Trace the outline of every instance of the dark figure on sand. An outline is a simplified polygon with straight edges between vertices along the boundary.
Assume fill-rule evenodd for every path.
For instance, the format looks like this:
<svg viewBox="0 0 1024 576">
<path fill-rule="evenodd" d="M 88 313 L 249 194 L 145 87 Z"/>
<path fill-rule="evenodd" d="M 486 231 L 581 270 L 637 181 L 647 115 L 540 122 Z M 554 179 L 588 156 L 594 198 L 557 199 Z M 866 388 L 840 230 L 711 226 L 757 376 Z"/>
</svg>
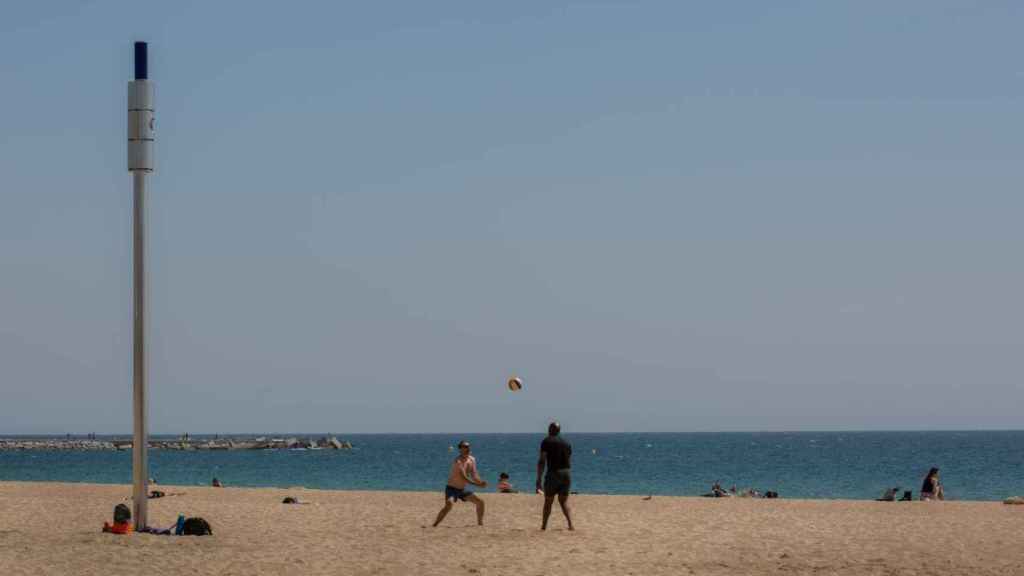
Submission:
<svg viewBox="0 0 1024 576">
<path fill-rule="evenodd" d="M 445 505 L 439 512 L 433 525 L 435 527 L 439 525 L 457 501 L 467 501 L 475 504 L 478 524 L 482 526 L 485 508 L 484 502 L 472 492 L 464 489 L 468 483 L 482 488 L 487 486 L 487 482 L 481 479 L 477 470 L 475 458 L 470 455 L 470 444 L 466 441 L 461 441 L 458 446 L 460 454 L 453 462 L 445 490 Z"/>
<path fill-rule="evenodd" d="M 734 486 L 732 491 L 727 491 L 720 485 L 720 481 L 717 481 L 712 485 L 711 492 L 705 496 L 718 497 L 730 497 L 736 495 L 736 491 Z"/>
<path fill-rule="evenodd" d="M 897 486 L 885 490 L 883 494 L 880 498 L 876 499 L 876 501 L 887 502 L 891 502 L 896 501 L 896 495 L 901 488 Z"/>
<path fill-rule="evenodd" d="M 944 500 L 944 492 L 939 479 L 939 468 L 932 467 L 924 480 L 920 495 L 920 500 L 924 501 L 929 500 Z"/>
<path fill-rule="evenodd" d="M 571 445 L 560 436 L 560 425 L 556 422 L 552 422 L 548 428 L 548 436 L 541 442 L 540 453 L 537 467 L 536 490 L 541 493 L 543 476 L 543 491 L 545 499 L 543 508 L 542 525 L 542 530 L 546 530 L 554 499 L 557 495 L 562 511 L 566 519 L 569 530 L 574 530 L 568 500 L 570 493 L 571 483 L 570 462 L 572 451 Z"/>
</svg>

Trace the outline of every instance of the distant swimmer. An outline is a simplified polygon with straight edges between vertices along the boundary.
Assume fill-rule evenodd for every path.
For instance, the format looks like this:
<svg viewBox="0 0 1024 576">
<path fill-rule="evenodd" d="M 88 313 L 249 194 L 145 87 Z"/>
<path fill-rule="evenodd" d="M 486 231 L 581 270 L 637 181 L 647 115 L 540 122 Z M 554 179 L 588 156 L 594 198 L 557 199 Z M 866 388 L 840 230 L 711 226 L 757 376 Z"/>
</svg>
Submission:
<svg viewBox="0 0 1024 576">
<path fill-rule="evenodd" d="M 467 501 L 473 503 L 476 507 L 478 525 L 482 526 L 485 508 L 484 502 L 472 492 L 464 489 L 468 483 L 483 488 L 487 487 L 487 482 L 481 479 L 478 472 L 475 458 L 470 454 L 471 448 L 467 441 L 461 441 L 458 446 L 460 453 L 453 462 L 445 489 L 445 501 L 444 506 L 439 512 L 433 525 L 435 527 L 439 525 L 457 501 Z"/>
<path fill-rule="evenodd" d="M 561 509 L 566 519 L 569 530 L 574 530 L 568 499 L 570 494 L 571 482 L 571 459 L 572 449 L 570 444 L 560 436 L 560 425 L 556 422 L 552 422 L 548 428 L 548 435 L 541 443 L 539 460 L 537 466 L 536 488 L 538 492 L 543 491 L 545 497 L 542 520 L 542 530 L 546 530 L 554 499 L 557 494 Z M 542 486 L 542 475 L 544 478 Z"/>
</svg>

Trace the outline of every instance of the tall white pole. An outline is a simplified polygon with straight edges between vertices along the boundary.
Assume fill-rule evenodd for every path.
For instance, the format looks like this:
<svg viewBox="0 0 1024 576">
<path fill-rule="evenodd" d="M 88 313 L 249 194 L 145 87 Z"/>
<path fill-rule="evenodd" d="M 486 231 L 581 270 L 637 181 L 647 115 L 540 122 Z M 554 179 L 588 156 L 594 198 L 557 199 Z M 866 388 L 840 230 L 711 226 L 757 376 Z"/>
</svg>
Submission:
<svg viewBox="0 0 1024 576">
<path fill-rule="evenodd" d="M 145 171 L 133 171 L 133 436 L 133 515 L 136 531 L 145 528 L 147 524 L 148 480 L 148 439 L 146 381 L 145 315 L 146 310 L 145 291 L 145 224 L 146 220 L 145 197 Z"/>
<path fill-rule="evenodd" d="M 154 88 L 148 79 L 147 43 L 135 42 L 135 79 L 128 84 L 128 168 L 133 176 L 133 208 L 132 217 L 133 239 L 133 354 L 132 358 L 133 388 L 133 516 L 136 531 L 147 527 L 148 481 L 148 431 L 147 418 L 145 320 L 146 307 L 145 290 L 145 225 L 146 221 L 145 192 L 146 175 L 153 170 L 154 116 Z"/>
</svg>

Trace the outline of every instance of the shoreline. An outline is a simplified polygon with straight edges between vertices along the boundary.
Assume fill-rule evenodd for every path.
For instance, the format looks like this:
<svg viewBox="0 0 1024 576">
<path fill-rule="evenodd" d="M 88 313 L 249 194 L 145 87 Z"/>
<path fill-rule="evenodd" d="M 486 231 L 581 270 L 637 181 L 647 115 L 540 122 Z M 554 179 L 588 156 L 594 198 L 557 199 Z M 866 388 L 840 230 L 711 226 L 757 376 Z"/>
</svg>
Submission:
<svg viewBox="0 0 1024 576">
<path fill-rule="evenodd" d="M 646 493 L 623 493 L 573 492 L 572 497 L 624 498 L 629 499 L 645 498 L 672 499 L 719 502 L 738 501 L 793 502 L 810 502 L 871 503 L 897 505 L 921 502 L 916 498 L 911 501 L 881 501 L 871 498 L 814 498 L 781 496 L 774 498 L 735 496 L 714 498 L 701 495 Z M 384 489 L 378 488 L 322 488 L 302 485 L 282 486 L 261 486 L 241 484 L 229 484 L 215 490 L 260 491 L 302 491 L 332 493 L 370 495 L 388 495 L 403 494 L 434 495 L 443 493 L 443 486 L 435 490 Z M 0 479 L 0 490 L 6 485 L 24 485 L 63 486 L 105 488 L 120 487 L 132 492 L 132 484 L 124 482 L 109 482 L 50 480 L 10 480 Z M 208 484 L 175 484 L 149 483 L 149 490 L 191 490 L 213 488 Z M 1004 498 L 987 500 L 967 499 L 952 499 L 923 503 L 928 504 L 1003 504 Z M 503 494 L 496 491 L 493 484 L 484 489 L 473 489 L 474 493 L 483 496 L 535 496 L 531 490 L 523 490 L 510 494 Z"/>
<path fill-rule="evenodd" d="M 691 494 L 665 494 L 656 492 L 612 493 L 573 491 L 572 496 L 611 498 L 643 498 L 678 499 L 702 501 L 761 501 L 871 503 L 898 505 L 920 502 L 917 497 L 910 501 L 880 501 L 874 498 L 832 498 L 788 497 L 783 494 L 776 498 L 740 496 L 722 497 L 717 498 Z M 425 489 L 421 490 L 376 488 L 323 488 L 296 484 L 292 486 L 233 484 L 224 485 L 220 490 L 273 490 L 277 491 L 300 490 L 309 491 L 382 495 L 405 494 L 441 494 L 443 487 L 435 490 Z M 125 482 L 106 482 L 59 480 L 18 480 L 0 479 L 0 487 L 7 485 L 39 485 L 101 487 L 124 487 L 131 492 L 132 484 Z M 970 499 L 954 498 L 933 502 L 937 504 L 967 503 L 972 504 L 1004 504 L 1006 499 L 1021 497 L 1008 493 L 1006 497 L 987 499 Z M 182 489 L 198 489 L 213 488 L 208 484 L 175 484 L 149 483 L 149 490 Z M 475 493 L 483 496 L 492 495 L 499 496 L 522 495 L 530 496 L 534 493 L 529 489 L 510 494 L 499 494 L 492 484 L 485 489 L 473 489 Z"/>
</svg>

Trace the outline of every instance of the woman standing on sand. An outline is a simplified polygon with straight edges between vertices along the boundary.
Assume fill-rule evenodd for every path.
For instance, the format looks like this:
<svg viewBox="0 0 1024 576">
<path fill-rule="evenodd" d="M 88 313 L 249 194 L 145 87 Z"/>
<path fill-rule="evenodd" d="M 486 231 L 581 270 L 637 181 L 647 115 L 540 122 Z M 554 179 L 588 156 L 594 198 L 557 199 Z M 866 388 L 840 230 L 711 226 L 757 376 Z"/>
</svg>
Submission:
<svg viewBox="0 0 1024 576">
<path fill-rule="evenodd" d="M 944 500 L 944 494 L 943 489 L 939 480 L 939 468 L 932 467 L 925 478 L 921 490 L 920 501 L 933 500 Z"/>
</svg>

